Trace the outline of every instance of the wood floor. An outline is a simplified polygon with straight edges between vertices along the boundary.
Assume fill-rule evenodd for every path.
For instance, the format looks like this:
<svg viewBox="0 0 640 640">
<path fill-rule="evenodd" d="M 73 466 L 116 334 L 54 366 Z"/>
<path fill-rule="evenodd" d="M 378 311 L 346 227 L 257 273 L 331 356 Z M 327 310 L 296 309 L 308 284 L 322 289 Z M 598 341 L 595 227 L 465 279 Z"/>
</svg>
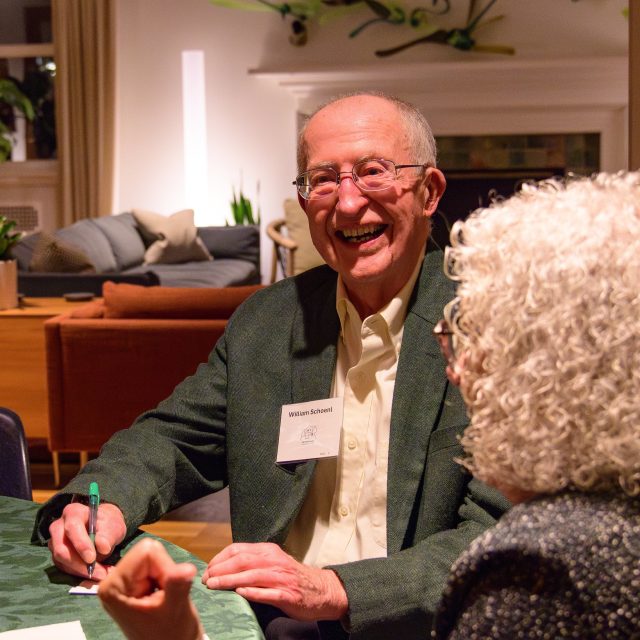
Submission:
<svg viewBox="0 0 640 640">
<path fill-rule="evenodd" d="M 151 525 L 145 525 L 141 528 L 146 531 L 170 541 L 183 548 L 205 561 L 209 560 L 231 542 L 231 530 L 228 522 L 208 522 L 203 520 L 202 513 L 203 509 L 196 506 L 190 509 L 188 505 Z M 56 492 L 53 483 L 53 472 L 51 464 L 39 462 L 31 462 L 31 470 L 33 489 L 33 499 L 37 502 L 44 502 Z M 72 477 L 78 470 L 78 464 L 63 464 L 61 466 L 61 474 L 63 483 Z"/>
</svg>

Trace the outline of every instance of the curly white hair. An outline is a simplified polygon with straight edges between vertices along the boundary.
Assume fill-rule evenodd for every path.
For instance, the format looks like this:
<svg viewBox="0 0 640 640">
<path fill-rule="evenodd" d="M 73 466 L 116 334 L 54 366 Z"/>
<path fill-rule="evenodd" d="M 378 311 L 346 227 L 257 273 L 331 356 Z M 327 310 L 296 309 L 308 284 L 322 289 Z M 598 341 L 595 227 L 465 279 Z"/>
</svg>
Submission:
<svg viewBox="0 0 640 640">
<path fill-rule="evenodd" d="M 517 195 L 476 212 L 452 230 L 451 271 L 458 283 L 459 313 L 454 329 L 459 353 L 465 354 L 461 388 L 471 419 L 462 441 L 467 457 L 461 462 L 482 480 L 531 493 L 552 493 L 564 489 L 598 491 L 620 488 L 630 495 L 640 495 L 640 173 L 597 174 L 590 178 L 545 181 L 524 187 Z"/>
</svg>

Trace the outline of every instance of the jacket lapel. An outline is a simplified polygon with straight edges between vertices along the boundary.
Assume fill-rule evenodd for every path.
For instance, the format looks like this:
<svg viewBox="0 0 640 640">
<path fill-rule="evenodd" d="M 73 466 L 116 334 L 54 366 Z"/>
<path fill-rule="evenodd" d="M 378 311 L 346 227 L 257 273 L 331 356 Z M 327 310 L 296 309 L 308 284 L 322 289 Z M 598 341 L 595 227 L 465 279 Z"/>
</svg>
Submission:
<svg viewBox="0 0 640 640">
<path fill-rule="evenodd" d="M 299 290 L 300 305 L 297 310 L 293 325 L 292 338 L 292 351 L 293 357 L 291 386 L 292 392 L 292 402 L 304 402 L 329 397 L 336 358 L 336 348 L 339 332 L 339 321 L 335 306 L 337 274 L 327 267 L 322 273 L 330 275 L 305 295 Z"/>
<path fill-rule="evenodd" d="M 327 267 L 314 274 L 309 274 L 308 278 L 298 278 L 295 284 L 301 284 L 298 291 L 299 304 L 294 319 L 291 338 L 292 365 L 291 370 L 291 404 L 329 398 L 336 359 L 336 347 L 339 331 L 339 321 L 335 307 L 337 274 Z M 280 509 L 281 516 L 276 524 L 276 540 L 283 541 L 290 525 L 300 508 L 308 490 L 316 464 L 315 460 L 279 465 L 290 476 L 286 482 L 289 488 L 284 503 Z M 323 277 L 316 277 L 317 283 L 309 284 L 308 280 L 319 275 Z"/>
<path fill-rule="evenodd" d="M 445 366 L 437 343 L 431 331 L 442 314 L 443 307 L 453 296 L 453 286 L 442 274 L 442 253 L 438 251 L 426 253 L 418 285 L 413 292 L 405 324 L 395 386 L 391 422 L 388 470 L 387 535 L 388 554 L 402 549 L 404 538 L 423 478 L 430 435 L 437 422 L 446 388 Z"/>
</svg>

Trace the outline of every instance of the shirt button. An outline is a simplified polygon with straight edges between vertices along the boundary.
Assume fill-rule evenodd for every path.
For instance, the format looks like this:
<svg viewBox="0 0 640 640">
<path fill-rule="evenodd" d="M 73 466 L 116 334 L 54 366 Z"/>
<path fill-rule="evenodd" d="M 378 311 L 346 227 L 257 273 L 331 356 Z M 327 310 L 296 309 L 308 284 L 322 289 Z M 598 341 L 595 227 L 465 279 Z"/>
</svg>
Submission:
<svg viewBox="0 0 640 640">
<path fill-rule="evenodd" d="M 357 444 L 356 440 L 354 439 L 350 439 L 348 442 L 348 448 L 352 450 L 356 448 Z"/>
<path fill-rule="evenodd" d="M 342 517 L 346 517 L 348 515 L 349 511 L 347 507 L 345 506 L 344 506 L 340 508 L 340 514 Z"/>
</svg>

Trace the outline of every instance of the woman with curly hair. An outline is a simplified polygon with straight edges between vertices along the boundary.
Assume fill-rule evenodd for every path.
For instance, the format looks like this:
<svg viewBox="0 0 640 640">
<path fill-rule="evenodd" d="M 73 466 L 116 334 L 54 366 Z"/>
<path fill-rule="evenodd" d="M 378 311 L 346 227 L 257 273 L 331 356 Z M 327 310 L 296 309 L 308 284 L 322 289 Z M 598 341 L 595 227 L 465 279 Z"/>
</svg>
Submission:
<svg viewBox="0 0 640 640">
<path fill-rule="evenodd" d="M 471 420 L 461 440 L 467 456 L 460 462 L 480 479 L 500 489 L 515 505 L 494 528 L 479 537 L 454 565 L 432 636 L 439 639 L 590 638 L 638 638 L 640 633 L 640 337 L 640 173 L 602 174 L 586 179 L 552 180 L 525 186 L 517 195 L 476 212 L 453 228 L 444 270 L 459 283 L 458 294 L 435 331 L 447 357 L 450 380 L 459 383 Z"/>
</svg>

